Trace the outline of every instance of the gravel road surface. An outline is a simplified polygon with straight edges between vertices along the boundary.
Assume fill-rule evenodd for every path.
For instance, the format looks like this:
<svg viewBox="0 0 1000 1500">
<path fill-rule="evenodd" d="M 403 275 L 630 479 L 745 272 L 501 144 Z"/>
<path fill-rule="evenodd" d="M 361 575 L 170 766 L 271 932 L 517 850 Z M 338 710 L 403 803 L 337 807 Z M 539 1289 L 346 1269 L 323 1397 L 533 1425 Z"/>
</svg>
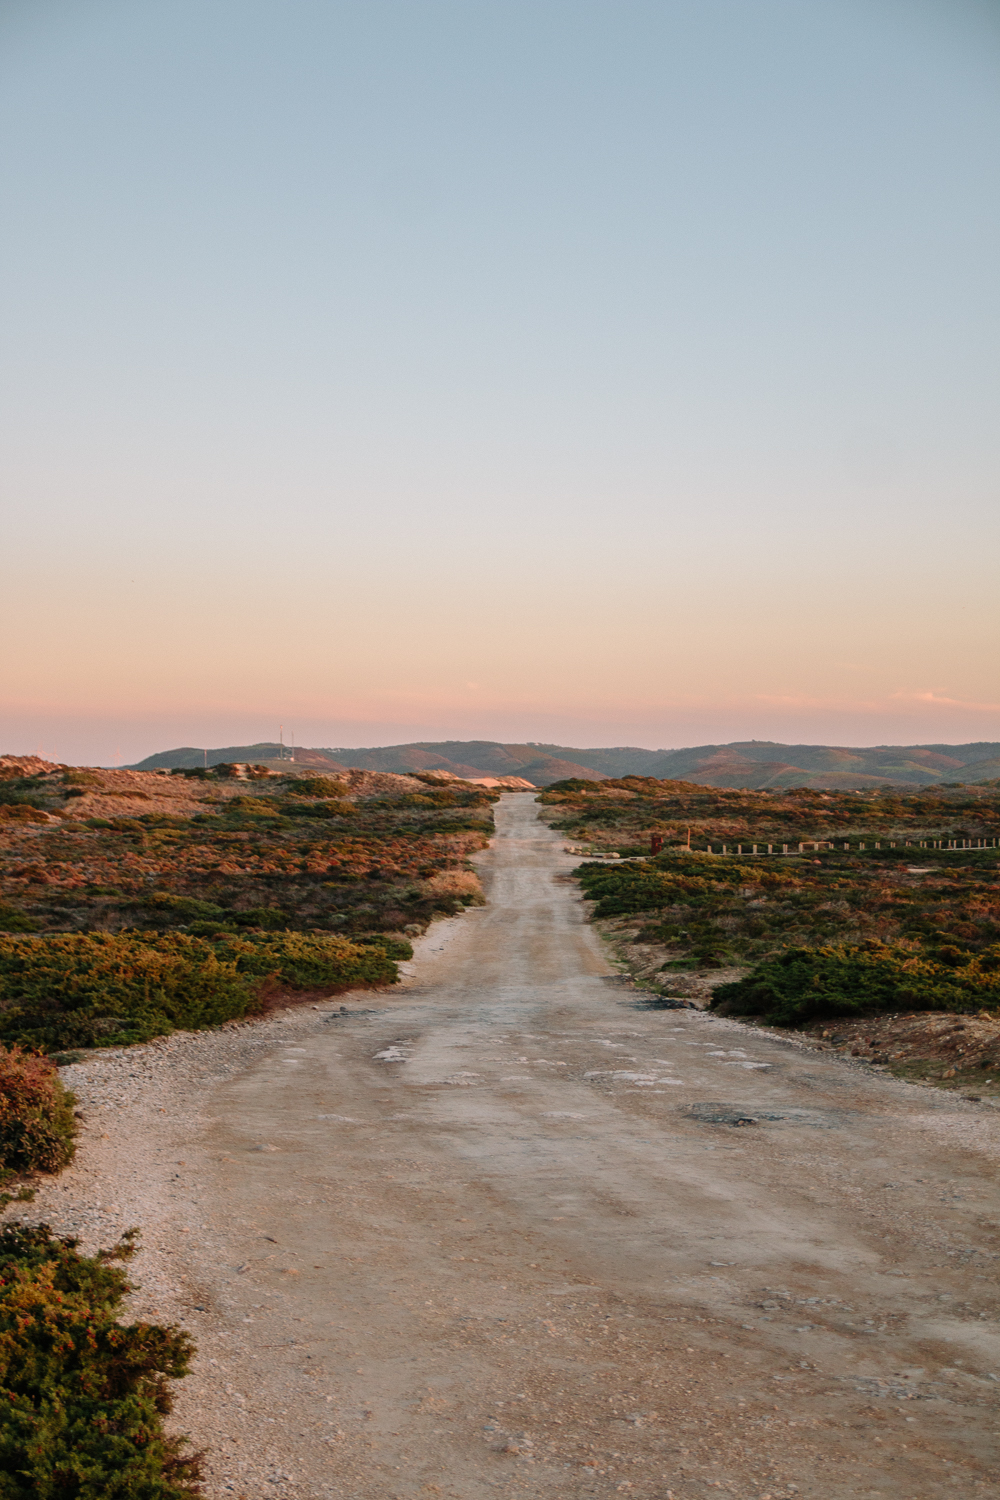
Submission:
<svg viewBox="0 0 1000 1500">
<path fill-rule="evenodd" d="M 181 1385 L 175 1421 L 207 1455 L 207 1496 L 352 1498 L 633 1496 L 665 1500 L 887 1497 L 898 1500 L 999 1494 L 995 1419 L 1000 1387 L 998 1299 L 1000 1117 L 988 1107 L 880 1076 L 864 1065 L 808 1052 L 789 1039 L 688 1010 L 655 1010 L 617 977 L 585 914 L 562 840 L 539 822 L 531 793 L 502 798 L 493 847 L 477 859 L 490 904 L 429 930 L 401 987 L 284 1012 L 263 1022 L 99 1055 L 65 1071 L 87 1119 L 78 1161 L 27 1212 L 98 1246 L 134 1223 L 143 1227 L 135 1311 L 184 1322 L 200 1345 L 195 1372 Z"/>
</svg>

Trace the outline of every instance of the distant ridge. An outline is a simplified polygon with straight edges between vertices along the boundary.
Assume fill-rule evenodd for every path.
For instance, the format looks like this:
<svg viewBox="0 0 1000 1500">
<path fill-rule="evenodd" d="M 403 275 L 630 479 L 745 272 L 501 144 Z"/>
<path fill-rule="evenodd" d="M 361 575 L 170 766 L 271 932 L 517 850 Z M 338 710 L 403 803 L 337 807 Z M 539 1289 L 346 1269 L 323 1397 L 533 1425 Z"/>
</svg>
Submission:
<svg viewBox="0 0 1000 1500">
<path fill-rule="evenodd" d="M 1000 742 L 864 747 L 798 745 L 753 741 L 670 750 L 650 750 L 635 746 L 589 749 L 534 743 L 511 744 L 489 741 L 446 741 L 368 748 L 295 748 L 294 764 L 328 770 L 350 768 L 397 772 L 441 770 L 460 777 L 518 776 L 539 787 L 572 777 L 596 780 L 634 774 L 722 787 L 779 789 L 794 786 L 833 790 L 883 786 L 914 789 L 942 782 L 973 782 L 1000 778 Z M 190 769 L 227 762 L 265 762 L 273 765 L 293 753 L 273 741 L 214 749 L 184 747 L 151 756 L 127 769 Z"/>
<path fill-rule="evenodd" d="M 132 770 L 192 769 L 229 763 L 256 763 L 276 766 L 286 762 L 290 764 L 293 756 L 296 765 L 328 770 L 348 769 L 347 763 L 332 761 L 329 752 L 312 750 L 296 747 L 294 751 L 278 742 L 260 742 L 250 745 L 234 746 L 212 749 L 184 747 L 152 755 L 137 764 L 123 768 Z"/>
</svg>

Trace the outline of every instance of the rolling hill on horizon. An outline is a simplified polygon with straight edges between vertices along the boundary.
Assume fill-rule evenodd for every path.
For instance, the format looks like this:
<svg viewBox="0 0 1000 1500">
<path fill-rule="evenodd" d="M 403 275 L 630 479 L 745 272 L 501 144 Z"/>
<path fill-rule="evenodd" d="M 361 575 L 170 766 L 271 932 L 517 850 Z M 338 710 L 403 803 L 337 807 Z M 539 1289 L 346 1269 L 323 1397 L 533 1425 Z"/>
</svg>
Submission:
<svg viewBox="0 0 1000 1500">
<path fill-rule="evenodd" d="M 1000 778 L 1000 742 L 863 747 L 787 744 L 753 741 L 655 751 L 639 747 L 582 748 L 535 743 L 507 744 L 491 741 L 445 741 L 365 748 L 295 748 L 294 753 L 274 742 L 210 749 L 183 747 L 150 756 L 128 769 L 190 769 L 227 762 L 260 762 L 276 768 L 290 763 L 292 753 L 297 766 L 329 771 L 351 768 L 389 772 L 442 770 L 463 778 L 516 775 L 540 787 L 571 777 L 598 780 L 633 774 L 688 781 L 709 786 L 760 789 L 800 786 L 829 790 L 883 786 L 915 789 L 939 783 L 984 781 Z"/>
</svg>

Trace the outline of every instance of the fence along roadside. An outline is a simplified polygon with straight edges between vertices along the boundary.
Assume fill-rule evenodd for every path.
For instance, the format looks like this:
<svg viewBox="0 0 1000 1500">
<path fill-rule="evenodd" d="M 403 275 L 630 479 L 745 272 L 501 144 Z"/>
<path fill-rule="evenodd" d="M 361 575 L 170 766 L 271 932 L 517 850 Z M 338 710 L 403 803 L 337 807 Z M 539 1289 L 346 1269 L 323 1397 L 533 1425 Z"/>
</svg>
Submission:
<svg viewBox="0 0 1000 1500">
<path fill-rule="evenodd" d="M 717 852 L 710 843 L 703 851 L 692 849 L 691 852 L 703 852 L 717 856 L 747 857 L 765 855 L 830 851 L 857 852 L 869 852 L 868 842 L 859 842 L 855 847 L 848 841 L 801 841 L 793 852 L 789 844 L 760 846 L 755 844 L 745 849 L 741 843 L 734 847 L 723 844 Z M 889 842 L 884 846 L 889 849 L 906 848 L 961 852 L 973 850 L 997 849 L 1000 845 L 997 838 L 974 840 L 937 840 Z M 881 851 L 884 841 L 872 841 L 871 851 Z"/>
</svg>

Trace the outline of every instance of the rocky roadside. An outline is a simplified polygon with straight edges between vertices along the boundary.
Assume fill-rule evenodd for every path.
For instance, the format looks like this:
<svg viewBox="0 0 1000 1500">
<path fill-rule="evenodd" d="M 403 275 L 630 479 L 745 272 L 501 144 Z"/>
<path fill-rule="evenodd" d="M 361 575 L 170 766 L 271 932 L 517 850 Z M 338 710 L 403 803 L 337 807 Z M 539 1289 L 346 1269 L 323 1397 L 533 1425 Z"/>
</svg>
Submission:
<svg viewBox="0 0 1000 1500">
<path fill-rule="evenodd" d="M 954 1091 L 973 1101 L 1000 1105 L 1000 1018 L 993 1013 L 963 1014 L 932 1012 L 911 1012 L 814 1023 L 800 1033 L 804 1042 L 817 1050 L 829 1050 L 868 1062 L 904 1080 Z"/>
<path fill-rule="evenodd" d="M 1000 1105 L 1000 1016 L 984 1011 L 975 1014 L 909 1012 L 819 1021 L 790 1033 L 806 1048 L 829 1051 L 870 1064 L 908 1082 L 954 1091 L 973 1101 Z M 649 993 L 650 1000 L 707 1010 L 717 986 L 745 977 L 748 968 L 735 966 L 700 970 L 664 970 L 670 954 L 664 946 L 636 941 L 643 924 L 617 918 L 596 920 L 593 925 L 613 951 L 615 966 L 640 989 Z M 758 1029 L 751 1019 L 742 1023 Z"/>
<path fill-rule="evenodd" d="M 180 1033 L 132 1048 L 100 1049 L 59 1070 L 63 1081 L 75 1093 L 82 1126 L 76 1160 L 55 1179 L 40 1179 L 33 1203 L 9 1209 L 5 1222 L 48 1223 L 58 1235 L 78 1238 L 86 1254 L 113 1245 L 128 1228 L 140 1228 L 140 1250 L 128 1268 L 135 1290 L 128 1303 L 128 1317 L 181 1326 L 193 1335 L 198 1351 L 191 1373 L 176 1385 L 170 1429 L 187 1434 L 204 1455 L 206 1500 L 269 1494 L 297 1495 L 302 1439 L 263 1396 L 264 1387 L 227 1325 L 226 1306 L 206 1296 L 199 1285 L 197 1265 L 220 1269 L 224 1234 L 197 1184 L 207 1179 L 202 1140 L 207 1125 L 206 1100 L 220 1083 L 243 1072 L 266 1052 L 308 1036 L 333 1013 L 349 1015 L 378 1002 L 370 991 L 355 995 L 279 1011 L 263 1020 L 230 1024 L 214 1032 Z M 241 1267 L 225 1267 L 223 1276 L 238 1282 Z M 280 1298 L 270 1311 L 281 1318 Z"/>
</svg>

